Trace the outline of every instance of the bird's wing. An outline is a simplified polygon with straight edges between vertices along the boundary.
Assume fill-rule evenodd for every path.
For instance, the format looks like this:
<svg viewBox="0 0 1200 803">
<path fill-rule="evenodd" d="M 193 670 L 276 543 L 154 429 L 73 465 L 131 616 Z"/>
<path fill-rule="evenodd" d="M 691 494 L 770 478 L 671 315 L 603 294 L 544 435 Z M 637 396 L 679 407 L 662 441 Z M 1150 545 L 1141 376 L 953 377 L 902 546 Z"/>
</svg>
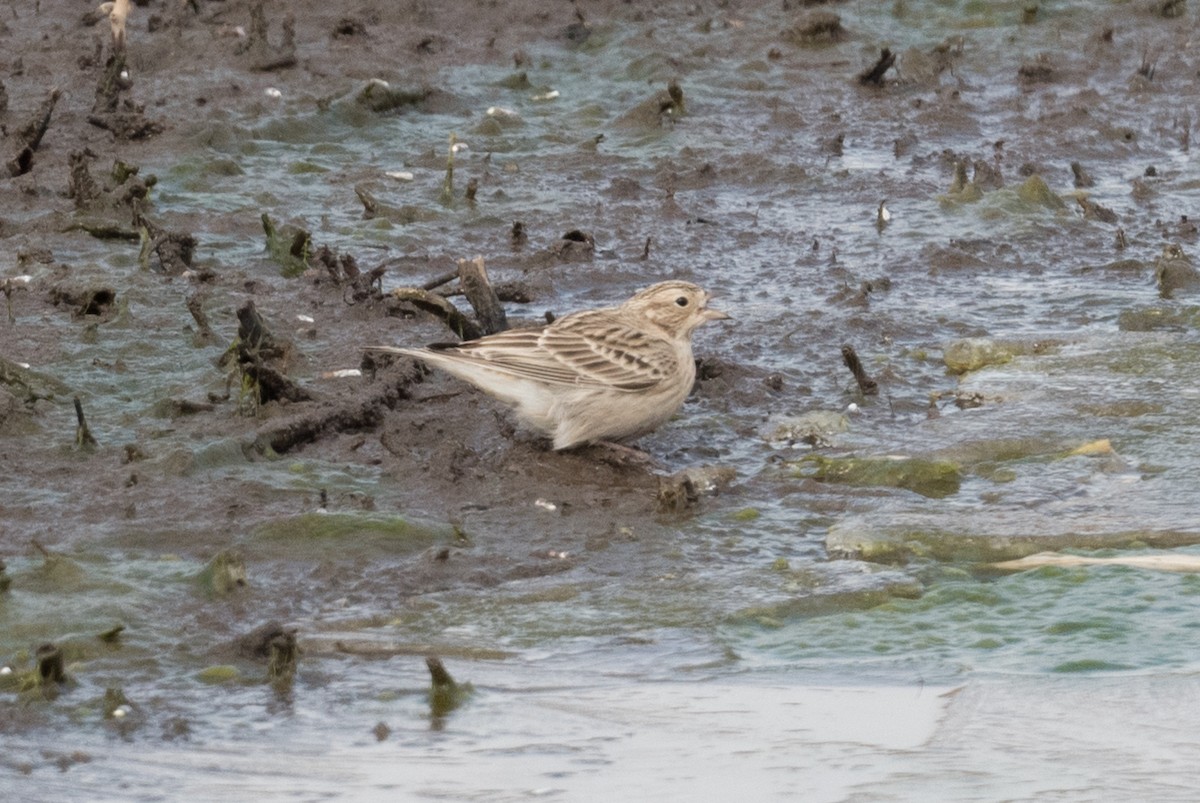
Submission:
<svg viewBox="0 0 1200 803">
<path fill-rule="evenodd" d="M 677 370 L 678 358 L 671 343 L 630 326 L 604 311 L 594 311 L 567 316 L 546 327 L 527 330 L 511 330 L 474 341 L 463 342 L 438 353 L 453 354 L 511 373 L 517 377 L 556 384 L 636 391 L 653 387 Z"/>
</svg>

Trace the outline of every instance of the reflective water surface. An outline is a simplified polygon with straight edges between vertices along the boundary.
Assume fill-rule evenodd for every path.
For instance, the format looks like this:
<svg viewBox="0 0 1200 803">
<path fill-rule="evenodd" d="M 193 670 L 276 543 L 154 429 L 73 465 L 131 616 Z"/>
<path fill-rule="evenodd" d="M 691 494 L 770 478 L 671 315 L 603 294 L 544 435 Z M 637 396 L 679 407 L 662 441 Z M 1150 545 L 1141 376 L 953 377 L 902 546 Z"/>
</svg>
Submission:
<svg viewBox="0 0 1200 803">
<path fill-rule="evenodd" d="M 1200 576 L 1119 566 L 999 570 L 990 563 L 1052 549 L 1114 556 L 1160 549 L 1196 556 L 1200 373 L 1195 282 L 1163 298 L 1155 266 L 1167 243 L 1194 249 L 1198 170 L 1188 145 L 1197 92 L 1194 8 L 1173 19 L 1142 3 L 1070 3 L 1030 4 L 938 1 L 830 4 L 847 32 L 836 42 L 801 36 L 802 3 L 707 3 L 591 13 L 582 45 L 557 34 L 567 16 L 525 45 L 527 84 L 505 58 L 443 68 L 431 78 L 451 99 L 415 114 L 371 114 L 353 100 L 366 78 L 352 75 L 333 99 L 285 74 L 261 77 L 284 92 L 183 123 L 191 148 L 153 164 L 155 210 L 198 236 L 198 261 L 277 292 L 288 283 L 264 254 L 260 213 L 310 226 L 319 241 L 395 264 L 384 288 L 423 282 L 442 269 L 420 258 L 485 254 L 494 281 L 524 277 L 552 291 L 518 316 L 611 303 L 660 278 L 678 275 L 710 288 L 737 324 L 700 332 L 696 353 L 725 370 L 700 388 L 676 420 L 638 444 L 672 471 L 706 462 L 736 469 L 736 483 L 682 515 L 656 515 L 614 491 L 600 533 L 536 491 L 503 502 L 429 499 L 371 455 L 377 431 L 357 453 L 304 450 L 273 460 L 249 459 L 237 433 L 207 437 L 156 412 L 156 403 L 223 384 L 212 362 L 223 346 L 196 348 L 177 317 L 188 288 L 138 269 L 137 248 L 77 235 L 54 242 L 55 258 L 121 286 L 122 315 L 89 334 L 71 320 L 21 313 L 0 342 L 6 357 L 67 381 L 84 397 L 108 444 L 152 443 L 142 482 L 160 476 L 231 503 L 227 521 L 194 519 L 186 495 L 120 501 L 128 469 L 111 468 L 112 500 L 87 516 L 73 512 L 73 487 L 35 466 L 1 478 L 0 544 L 13 587 L 0 597 L 0 662 L 26 672 L 38 643 L 62 643 L 72 683 L 53 700 L 6 687 L 0 700 L 0 786 L 27 800 L 87 791 L 88 799 L 732 799 L 836 800 L 1193 798 L 1189 712 L 1198 692 L 1191 636 Z M 291 685 L 261 683 L 262 667 L 222 651 L 211 634 L 241 633 L 270 618 L 296 628 L 303 655 Z M 576 227 L 596 237 L 594 260 L 539 268 L 506 240 L 513 220 L 525 222 L 535 251 Z M 835 481 L 805 460 L 812 457 L 943 467 L 937 492 L 921 478 Z M 68 453 L 74 410 L 48 407 L 38 433 L 5 435 L 4 451 Z M 447 715 L 431 715 L 424 655 L 436 653 L 475 694 Z M 301 379 L 356 366 L 361 342 L 340 347 L 337 327 L 316 325 L 302 347 L 342 361 L 298 365 Z M 226 545 L 245 555 L 249 585 L 217 594 L 195 579 Z M 459 140 L 455 180 L 479 179 L 477 202 L 439 203 L 450 134 Z M 1002 186 L 980 182 L 981 198 L 952 185 L 959 160 L 999 170 Z M 961 376 L 948 370 L 943 354 L 967 338 L 992 356 Z M 639 108 L 676 79 L 685 91 L 685 114 L 676 119 Z M 438 326 L 391 320 L 375 337 L 410 344 L 438 337 Z M 841 362 L 841 346 L 853 345 L 882 392 L 864 397 Z M 883 89 L 855 81 L 887 45 L 900 56 Z M 439 549 L 484 551 L 472 570 L 437 578 Z M 364 220 L 355 185 L 407 215 Z M 236 287 L 215 288 L 215 322 L 229 331 Z M 33 348 L 35 327 L 63 330 L 61 352 Z M 104 692 L 119 687 L 130 702 L 123 717 L 105 716 Z M 260 503 L 274 512 L 267 523 L 241 526 L 237 511 Z M 811 439 L 811 413 L 842 421 Z M 1086 212 L 1077 196 L 1115 212 L 1115 223 Z M 1075 188 L 1071 161 L 1094 176 L 1094 187 Z M 127 628 L 115 645 L 93 638 L 119 622 Z M 228 665 L 238 674 L 223 682 L 204 672 Z"/>
</svg>

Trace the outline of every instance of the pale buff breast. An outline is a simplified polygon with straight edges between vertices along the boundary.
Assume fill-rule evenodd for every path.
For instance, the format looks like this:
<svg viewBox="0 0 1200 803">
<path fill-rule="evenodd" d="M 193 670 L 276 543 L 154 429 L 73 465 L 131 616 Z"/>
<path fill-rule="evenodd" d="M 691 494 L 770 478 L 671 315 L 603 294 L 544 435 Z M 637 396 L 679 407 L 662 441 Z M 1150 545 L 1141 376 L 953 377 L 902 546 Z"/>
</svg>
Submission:
<svg viewBox="0 0 1200 803">
<path fill-rule="evenodd" d="M 668 421 L 680 408 L 693 387 L 695 379 L 695 365 L 690 346 L 685 343 L 679 353 L 680 370 L 672 377 L 649 389 L 629 392 L 616 390 L 601 392 L 583 389 L 557 395 L 544 421 L 553 423 L 553 447 L 558 450 L 596 441 L 621 441 L 649 433 Z M 547 431 L 531 419 L 527 424 Z"/>
</svg>

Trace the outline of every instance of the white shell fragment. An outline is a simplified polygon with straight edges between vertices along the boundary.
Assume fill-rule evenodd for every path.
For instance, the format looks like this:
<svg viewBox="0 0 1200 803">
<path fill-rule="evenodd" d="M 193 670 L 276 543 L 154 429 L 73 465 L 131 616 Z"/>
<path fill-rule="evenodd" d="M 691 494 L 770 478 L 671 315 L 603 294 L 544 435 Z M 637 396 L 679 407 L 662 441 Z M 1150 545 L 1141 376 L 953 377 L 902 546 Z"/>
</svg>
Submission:
<svg viewBox="0 0 1200 803">
<path fill-rule="evenodd" d="M 534 501 L 535 506 L 548 511 L 556 511 L 558 506 L 544 499 L 540 498 Z"/>
<path fill-rule="evenodd" d="M 403 181 L 412 181 L 414 178 L 414 174 L 409 171 L 388 171 L 384 174 L 390 178 Z"/>
<path fill-rule="evenodd" d="M 278 99 L 282 98 L 282 91 L 274 87 L 267 87 L 264 92 L 267 96 L 274 99 Z"/>
<path fill-rule="evenodd" d="M 1200 556 L 1189 554 L 1171 552 L 1147 554 L 1130 554 L 1107 557 L 1099 557 L 1050 552 L 1044 552 L 1013 560 L 990 564 L 995 568 L 1005 570 L 1016 570 L 1020 571 L 1048 566 L 1071 567 L 1102 565 L 1112 565 L 1161 571 L 1187 573 L 1200 572 Z"/>
<path fill-rule="evenodd" d="M 323 373 L 319 375 L 323 379 L 335 379 L 361 377 L 362 373 L 361 369 L 340 369 Z"/>
<path fill-rule="evenodd" d="M 544 101 L 556 99 L 560 96 L 560 92 L 557 90 L 552 90 L 542 93 L 533 96 L 533 100 L 538 101 Z"/>
</svg>

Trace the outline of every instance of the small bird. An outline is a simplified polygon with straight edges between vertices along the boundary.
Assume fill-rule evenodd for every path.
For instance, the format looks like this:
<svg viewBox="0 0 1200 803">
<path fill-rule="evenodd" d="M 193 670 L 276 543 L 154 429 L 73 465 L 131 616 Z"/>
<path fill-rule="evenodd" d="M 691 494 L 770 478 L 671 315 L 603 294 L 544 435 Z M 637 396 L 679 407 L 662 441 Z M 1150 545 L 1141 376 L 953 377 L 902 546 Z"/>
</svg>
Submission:
<svg viewBox="0 0 1200 803">
<path fill-rule="evenodd" d="M 619 306 L 576 312 L 541 327 L 510 330 L 455 344 L 435 344 L 424 350 L 381 346 L 372 349 L 408 355 L 449 372 L 513 407 L 518 418 L 532 429 L 551 438 L 556 451 L 601 441 L 617 441 L 641 436 L 659 427 L 679 409 L 694 384 L 695 366 L 690 339 L 695 329 L 705 322 L 730 318 L 726 313 L 707 307 L 708 293 L 694 284 L 673 279 L 643 289 Z"/>
</svg>

